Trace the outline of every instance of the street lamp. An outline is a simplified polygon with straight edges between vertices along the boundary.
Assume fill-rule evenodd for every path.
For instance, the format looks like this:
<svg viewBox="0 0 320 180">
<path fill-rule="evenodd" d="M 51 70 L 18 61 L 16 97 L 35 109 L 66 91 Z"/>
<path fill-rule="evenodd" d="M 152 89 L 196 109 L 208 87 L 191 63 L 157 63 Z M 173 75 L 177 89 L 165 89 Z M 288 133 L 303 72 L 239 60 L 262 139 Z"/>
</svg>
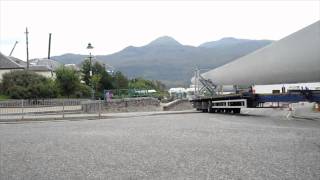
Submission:
<svg viewBox="0 0 320 180">
<path fill-rule="evenodd" d="M 90 82 L 92 93 L 92 99 L 94 99 L 94 90 L 92 82 L 92 74 L 93 76 L 92 71 L 92 59 L 91 50 L 93 49 L 93 45 L 92 47 L 91 43 L 88 43 L 87 50 L 88 48 L 89 54 L 89 65 L 90 69 L 89 67 Z"/>
</svg>

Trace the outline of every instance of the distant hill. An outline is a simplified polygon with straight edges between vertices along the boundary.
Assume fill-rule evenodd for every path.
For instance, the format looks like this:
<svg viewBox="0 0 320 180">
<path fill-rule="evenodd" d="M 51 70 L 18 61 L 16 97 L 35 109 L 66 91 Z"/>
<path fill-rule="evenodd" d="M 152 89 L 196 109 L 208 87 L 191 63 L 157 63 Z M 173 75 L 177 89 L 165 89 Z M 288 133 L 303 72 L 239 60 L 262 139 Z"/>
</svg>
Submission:
<svg viewBox="0 0 320 180">
<path fill-rule="evenodd" d="M 154 79 L 163 81 L 168 87 L 181 86 L 186 86 L 190 84 L 190 79 L 193 75 L 193 70 L 197 67 L 205 69 L 213 69 L 254 51 L 271 43 L 273 41 L 267 40 L 254 40 L 230 38 L 224 38 L 220 40 L 204 43 L 197 47 L 193 46 L 183 45 L 171 37 L 165 36 L 157 39 L 144 46 L 138 47 L 130 46 L 116 53 L 108 55 L 100 55 L 96 56 L 96 59 L 104 63 L 110 64 L 127 75 L 129 77 L 143 77 L 149 79 Z M 52 57 L 54 59 L 60 62 L 70 64 L 70 63 L 79 64 L 87 57 L 86 55 L 64 54 L 64 55 Z"/>
</svg>

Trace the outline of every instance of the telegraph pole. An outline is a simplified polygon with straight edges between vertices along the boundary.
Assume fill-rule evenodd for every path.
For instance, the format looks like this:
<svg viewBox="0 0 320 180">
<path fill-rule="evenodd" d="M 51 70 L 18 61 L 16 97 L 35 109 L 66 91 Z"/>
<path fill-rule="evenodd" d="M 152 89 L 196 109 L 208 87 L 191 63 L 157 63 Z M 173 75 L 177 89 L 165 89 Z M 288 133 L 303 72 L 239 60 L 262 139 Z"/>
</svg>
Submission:
<svg viewBox="0 0 320 180">
<path fill-rule="evenodd" d="M 26 37 L 26 45 L 27 59 L 27 72 L 29 69 L 29 56 L 28 43 L 28 35 L 29 33 L 27 27 L 26 28 L 26 33 L 25 31 Z"/>
<path fill-rule="evenodd" d="M 51 45 L 51 33 L 49 33 L 49 40 L 48 53 L 48 59 L 50 59 Z"/>
</svg>

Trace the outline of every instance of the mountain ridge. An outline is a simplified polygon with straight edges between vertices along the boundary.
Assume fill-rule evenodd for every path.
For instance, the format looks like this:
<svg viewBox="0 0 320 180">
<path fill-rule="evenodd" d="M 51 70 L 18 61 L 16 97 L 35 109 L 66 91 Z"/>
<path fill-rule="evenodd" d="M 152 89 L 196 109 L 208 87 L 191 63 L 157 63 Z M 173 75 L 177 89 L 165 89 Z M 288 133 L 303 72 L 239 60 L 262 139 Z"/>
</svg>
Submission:
<svg viewBox="0 0 320 180">
<path fill-rule="evenodd" d="M 240 39 L 229 37 L 221 39 L 217 41 L 212 41 L 204 43 L 198 46 L 183 45 L 170 36 L 162 36 L 143 46 L 137 47 L 133 46 L 129 46 L 116 53 L 105 55 L 99 55 L 95 56 L 96 59 L 104 63 L 111 65 L 125 74 L 130 78 L 139 77 L 143 77 L 148 79 L 161 80 L 169 87 L 180 86 L 188 86 L 190 79 L 193 75 L 193 70 L 197 67 L 201 68 L 212 69 L 225 64 L 265 46 L 273 42 L 269 40 L 258 40 Z M 60 62 L 77 64 L 81 63 L 87 55 L 72 54 L 68 53 L 60 56 L 55 56 L 51 58 Z"/>
</svg>

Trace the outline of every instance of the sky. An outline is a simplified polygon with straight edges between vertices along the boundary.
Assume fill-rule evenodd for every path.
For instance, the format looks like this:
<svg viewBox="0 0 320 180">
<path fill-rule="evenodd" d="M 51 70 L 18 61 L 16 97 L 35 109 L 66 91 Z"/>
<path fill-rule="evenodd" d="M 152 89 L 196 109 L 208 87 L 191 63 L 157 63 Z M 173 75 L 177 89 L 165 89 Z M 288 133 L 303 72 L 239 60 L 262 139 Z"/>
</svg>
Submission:
<svg viewBox="0 0 320 180">
<path fill-rule="evenodd" d="M 91 52 L 95 55 L 103 55 L 115 53 L 130 45 L 137 46 L 142 46 L 161 36 L 171 36 L 184 45 L 190 45 L 197 46 L 204 42 L 218 40 L 224 37 L 232 37 L 250 39 L 263 39 L 278 40 L 302 28 L 320 20 L 320 1 L 228 1 L 125 1 L 74 1 L 18 1 L 0 0 L 0 51 L 8 56 L 16 40 L 18 43 L 12 55 L 26 61 L 26 45 L 24 32 L 27 26 L 29 31 L 29 59 L 47 57 L 48 51 L 48 35 L 52 33 L 51 55 L 53 56 L 67 53 L 88 54 L 87 45 L 90 41 L 94 48 Z"/>
</svg>

